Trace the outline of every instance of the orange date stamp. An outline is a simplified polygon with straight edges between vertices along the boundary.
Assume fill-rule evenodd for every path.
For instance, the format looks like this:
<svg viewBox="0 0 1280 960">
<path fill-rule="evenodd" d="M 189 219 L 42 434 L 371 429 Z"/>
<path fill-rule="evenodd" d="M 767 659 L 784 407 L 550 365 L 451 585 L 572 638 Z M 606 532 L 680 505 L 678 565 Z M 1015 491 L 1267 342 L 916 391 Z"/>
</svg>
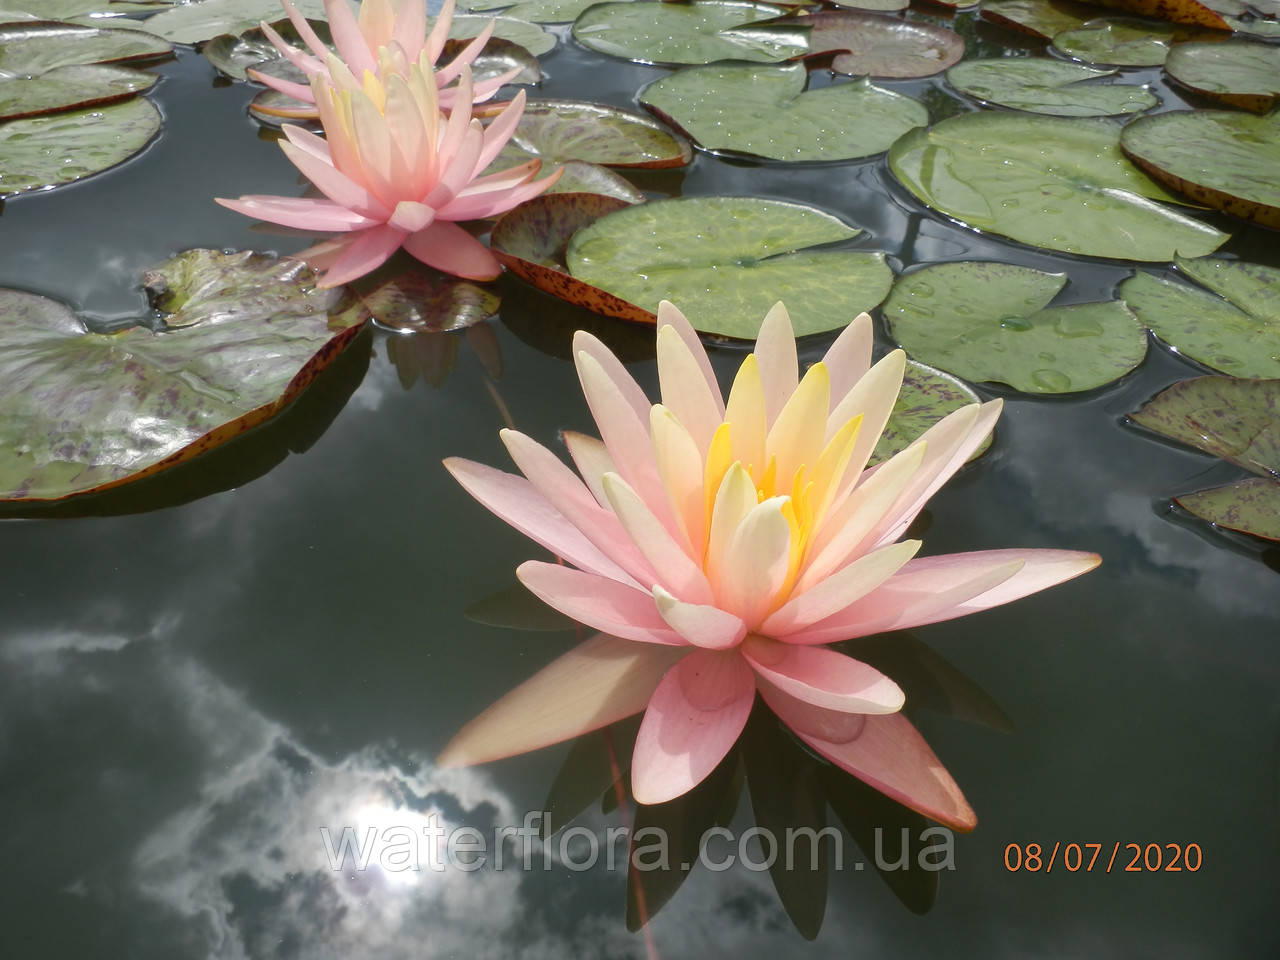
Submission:
<svg viewBox="0 0 1280 960">
<path fill-rule="evenodd" d="M 1203 857 L 1199 843 L 1145 843 L 1115 841 L 1109 848 L 1103 843 L 1058 842 L 1052 845 L 1037 843 L 1009 843 L 1004 850 L 1004 865 L 1009 873 L 1050 873 L 1056 868 L 1070 873 L 1085 872 L 1164 873 L 1197 872 L 1201 869 Z"/>
</svg>

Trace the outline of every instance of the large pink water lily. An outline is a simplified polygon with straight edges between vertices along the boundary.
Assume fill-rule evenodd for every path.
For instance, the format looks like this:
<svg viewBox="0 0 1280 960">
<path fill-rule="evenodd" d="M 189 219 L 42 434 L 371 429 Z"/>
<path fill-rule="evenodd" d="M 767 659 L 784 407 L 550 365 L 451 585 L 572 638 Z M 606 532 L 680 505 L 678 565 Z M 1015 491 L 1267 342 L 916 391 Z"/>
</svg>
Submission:
<svg viewBox="0 0 1280 960">
<path fill-rule="evenodd" d="M 658 310 L 657 355 L 662 402 L 652 405 L 621 363 L 595 337 L 580 331 L 573 341 L 578 373 L 602 440 L 571 433 L 564 436 L 578 475 L 544 447 L 512 429 L 501 435 L 523 478 L 463 459 L 445 461 L 450 472 L 484 505 L 566 562 L 524 562 L 518 578 L 553 608 L 603 633 L 566 654 L 469 723 L 446 748 L 439 761 L 446 766 L 482 762 L 544 746 L 645 711 L 633 754 L 632 792 L 641 803 L 660 803 L 685 793 L 710 773 L 741 733 L 757 693 L 799 738 L 830 761 L 919 812 L 966 830 L 977 820 L 954 781 L 900 710 L 905 696 L 890 677 L 825 645 L 836 641 L 942 621 L 1008 602 L 1086 572 L 1101 562 L 1095 554 L 1058 550 L 1001 550 L 919 558 L 920 540 L 899 540 L 928 500 L 991 433 L 1002 402 L 968 405 L 942 419 L 911 446 L 872 469 L 865 468 L 898 396 L 906 365 L 900 349 L 871 366 L 872 322 L 864 313 L 845 329 L 824 357 L 800 378 L 792 327 L 781 303 L 765 317 L 754 352 L 741 365 L 725 403 L 699 338 L 681 313 L 665 301 Z"/>
<path fill-rule="evenodd" d="M 449 112 L 459 97 L 461 70 L 475 62 L 493 33 L 493 20 L 447 66 L 433 70 L 447 42 L 456 2 L 447 0 L 428 34 L 426 0 L 363 0 L 358 14 L 353 14 L 346 0 L 325 0 L 327 19 L 340 62 L 352 75 L 362 78 L 366 70 L 376 74 L 385 84 L 391 71 L 406 77 L 412 64 L 425 64 L 427 73 L 434 76 L 440 109 Z M 279 1 L 310 54 L 289 44 L 265 21 L 259 26 L 280 54 L 309 78 L 330 76 L 331 52 L 290 0 Z M 278 78 L 251 68 L 247 72 L 256 80 L 288 96 L 309 103 L 317 102 L 311 86 Z M 467 104 L 486 101 L 521 71 L 517 68 L 501 75 L 474 84 L 464 99 Z"/>
<path fill-rule="evenodd" d="M 470 114 L 471 70 L 463 66 L 459 86 L 460 102 L 447 117 L 440 113 L 428 64 L 413 65 L 405 75 L 387 72 L 385 83 L 369 71 L 360 84 L 341 64 L 331 60 L 329 77 L 312 77 L 326 140 L 292 124 L 283 127 L 286 139 L 279 144 L 289 158 L 325 197 L 312 199 L 252 195 L 216 202 L 245 215 L 299 229 L 340 234 L 295 256 L 324 272 L 320 286 L 337 286 L 374 270 L 402 246 L 417 259 L 444 272 L 472 279 L 494 279 L 502 268 L 489 250 L 455 222 L 493 216 L 543 192 L 557 180 L 562 170 L 534 182 L 541 165 L 537 159 L 501 172 L 479 177 L 512 136 L 526 103 L 522 90 L 487 127 Z"/>
</svg>

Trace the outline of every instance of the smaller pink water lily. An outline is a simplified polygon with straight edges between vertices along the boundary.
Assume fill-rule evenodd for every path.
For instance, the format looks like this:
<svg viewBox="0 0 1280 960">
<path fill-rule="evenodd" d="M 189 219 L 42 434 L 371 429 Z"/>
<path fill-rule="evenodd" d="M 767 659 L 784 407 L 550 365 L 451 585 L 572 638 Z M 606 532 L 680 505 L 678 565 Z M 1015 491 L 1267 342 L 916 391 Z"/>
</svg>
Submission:
<svg viewBox="0 0 1280 960">
<path fill-rule="evenodd" d="M 489 250 L 455 222 L 495 216 L 543 192 L 558 180 L 563 168 L 535 182 L 541 163 L 536 159 L 493 175 L 479 176 L 512 136 L 524 109 L 525 94 L 521 91 L 487 127 L 470 113 L 471 70 L 462 67 L 458 106 L 446 117 L 440 113 L 428 65 L 413 65 L 405 75 L 384 72 L 385 83 L 369 71 L 360 83 L 334 58 L 328 76 L 311 78 L 327 140 L 291 124 L 283 127 L 282 150 L 325 197 L 312 199 L 253 195 L 216 202 L 245 215 L 299 229 L 340 234 L 294 256 L 325 272 L 319 286 L 338 286 L 376 269 L 401 247 L 425 264 L 461 277 L 482 280 L 497 278 L 502 268 Z"/>
<path fill-rule="evenodd" d="M 353 14 L 346 0 L 324 0 L 327 18 L 340 61 L 357 78 L 371 71 L 385 84 L 391 71 L 407 77 L 411 65 L 420 64 L 428 74 L 434 75 L 440 110 L 451 112 L 462 88 L 457 85 L 464 67 L 470 66 L 482 52 L 494 29 L 493 20 L 449 63 L 438 71 L 434 69 L 448 39 L 456 2 L 447 0 L 428 34 L 426 0 L 363 0 L 358 15 Z M 266 21 L 259 24 L 263 32 L 284 58 L 310 78 L 330 76 L 331 52 L 290 0 L 279 0 L 294 27 L 311 52 L 302 51 L 288 43 Z M 246 72 L 259 82 L 297 100 L 315 104 L 316 98 L 311 86 L 282 79 L 251 68 Z M 484 103 L 521 71 L 517 68 L 498 76 L 473 84 L 464 102 Z"/>
<path fill-rule="evenodd" d="M 1095 554 L 1063 550 L 997 550 L 919 558 L 920 541 L 899 539 L 935 491 L 979 448 L 994 426 L 1002 402 L 974 404 L 947 415 L 910 446 L 873 468 L 865 468 L 896 402 L 907 361 L 899 349 L 871 365 L 872 321 L 864 313 L 845 329 L 822 360 L 800 377 L 792 327 L 780 303 L 765 317 L 754 352 L 741 364 L 726 404 L 697 333 L 675 306 L 663 301 L 657 314 L 657 354 L 662 403 L 652 404 L 618 359 L 597 339 L 580 330 L 573 341 L 578 373 L 602 440 L 571 433 L 564 436 L 579 477 L 549 451 L 515 430 L 501 434 L 523 477 L 457 458 L 445 465 L 474 498 L 565 562 L 524 562 L 516 572 L 526 587 L 555 609 L 600 632 L 512 691 L 466 726 L 438 758 L 444 766 L 485 762 L 568 739 L 644 710 L 632 760 L 632 791 L 640 803 L 660 803 L 681 795 L 706 777 L 735 744 L 758 695 L 811 749 L 894 799 L 955 828 L 972 829 L 977 820 L 957 785 L 901 710 L 904 692 L 888 677 L 827 644 L 952 619 L 1014 600 L 1084 573 L 1101 562 Z"/>
</svg>

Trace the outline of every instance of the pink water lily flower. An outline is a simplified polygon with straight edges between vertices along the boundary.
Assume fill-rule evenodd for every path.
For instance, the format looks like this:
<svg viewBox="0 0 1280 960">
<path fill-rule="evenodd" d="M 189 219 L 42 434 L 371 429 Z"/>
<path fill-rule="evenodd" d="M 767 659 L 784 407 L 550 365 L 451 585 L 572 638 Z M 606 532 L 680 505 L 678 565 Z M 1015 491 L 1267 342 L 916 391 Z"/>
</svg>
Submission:
<svg viewBox="0 0 1280 960">
<path fill-rule="evenodd" d="M 778 303 L 762 323 L 754 353 L 743 361 L 725 403 L 701 342 L 683 315 L 666 301 L 657 312 L 657 360 L 662 402 L 652 405 L 622 364 L 594 336 L 578 331 L 573 345 L 579 377 L 602 440 L 571 433 L 564 436 L 578 475 L 548 450 L 513 429 L 501 436 L 523 477 L 457 458 L 445 463 L 464 488 L 489 509 L 565 561 L 561 564 L 529 560 L 517 569 L 520 581 L 553 608 L 601 633 L 561 657 L 468 724 L 442 752 L 443 766 L 481 762 L 555 743 L 644 710 L 632 760 L 632 792 L 640 803 L 661 803 L 685 793 L 708 775 L 738 739 L 757 694 L 804 742 L 833 763 L 915 810 L 964 830 L 977 821 L 955 782 L 900 710 L 905 696 L 890 677 L 826 645 L 846 639 L 942 621 L 1005 603 L 1084 573 L 1101 562 L 1096 554 L 1059 550 L 1001 550 L 917 558 L 920 540 L 899 540 L 931 496 L 990 435 L 1002 402 L 969 405 L 945 417 L 908 448 L 870 470 L 866 467 L 900 391 L 906 358 L 898 349 L 871 366 L 872 327 L 865 313 L 845 329 L 826 354 L 800 378 L 794 337 L 786 310 Z"/>
<path fill-rule="evenodd" d="M 493 216 L 543 192 L 558 179 L 563 169 L 534 182 L 541 165 L 537 159 L 498 173 L 479 177 L 513 134 L 525 106 L 523 90 L 487 127 L 470 115 L 470 68 L 462 68 L 458 106 L 446 117 L 440 113 L 428 64 L 414 65 L 406 75 L 387 73 L 385 83 L 369 71 L 361 84 L 335 58 L 328 78 L 312 78 L 326 140 L 296 126 L 286 125 L 280 147 L 325 198 L 295 198 L 255 195 L 216 202 L 243 214 L 298 229 L 340 234 L 295 256 L 324 273 L 319 286 L 335 287 L 376 269 L 401 247 L 427 265 L 464 278 L 487 280 L 499 276 L 501 265 L 486 247 L 454 222 Z"/>
<path fill-rule="evenodd" d="M 449 86 L 460 79 L 463 68 L 475 62 L 493 33 L 493 20 L 449 64 L 437 71 L 433 69 L 447 42 L 456 2 L 447 0 L 428 34 L 426 0 L 363 0 L 358 15 L 353 14 L 346 0 L 324 0 L 327 18 L 340 61 L 350 73 L 361 78 L 366 71 L 375 73 L 385 83 L 391 71 L 406 77 L 413 64 L 423 64 L 427 74 L 434 74 L 440 109 L 449 113 L 460 95 L 460 85 Z M 310 79 L 329 76 L 332 53 L 290 0 L 279 0 L 294 27 L 311 52 L 302 51 L 288 43 L 265 21 L 259 26 L 278 52 Z M 282 79 L 251 68 L 247 72 L 257 81 L 286 95 L 308 103 L 317 102 L 311 86 Z M 464 99 L 467 104 L 486 101 L 521 71 L 517 68 L 473 85 Z"/>
</svg>

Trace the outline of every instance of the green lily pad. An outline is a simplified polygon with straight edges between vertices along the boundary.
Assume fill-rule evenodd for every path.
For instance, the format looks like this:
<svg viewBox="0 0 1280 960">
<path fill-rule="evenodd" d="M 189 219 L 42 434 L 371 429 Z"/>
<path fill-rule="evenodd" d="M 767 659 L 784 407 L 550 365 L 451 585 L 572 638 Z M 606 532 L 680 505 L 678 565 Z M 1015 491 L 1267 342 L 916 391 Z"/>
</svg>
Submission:
<svg viewBox="0 0 1280 960">
<path fill-rule="evenodd" d="M 1175 502 L 1191 513 L 1217 526 L 1274 541 L 1280 541 L 1280 483 L 1262 478 L 1249 478 L 1225 486 L 1175 497 Z"/>
<path fill-rule="evenodd" d="M 1258 113 L 1265 113 L 1274 106 L 1280 93 L 1280 47 L 1256 42 L 1234 40 L 1223 43 L 1194 43 L 1178 44 L 1165 62 L 1165 73 L 1179 84 L 1205 96 Z"/>
<path fill-rule="evenodd" d="M 0 120 L 9 120 L 76 108 L 82 109 L 127 98 L 151 88 L 158 79 L 153 75 L 126 68 L 102 65 L 71 65 L 56 68 L 38 76 L 0 79 Z"/>
<path fill-rule="evenodd" d="M 1220 13 L 1207 3 L 1203 3 L 1198 0 L 1094 0 L 1098 5 L 1153 19 L 1223 30 L 1231 29 Z M 1214 6 L 1220 5 L 1224 0 L 1215 0 Z"/>
<path fill-rule="evenodd" d="M 1181 381 L 1163 391 L 1130 416 L 1132 421 L 1161 435 L 1242 467 L 1260 476 L 1275 479 L 1280 478 L 1280 379 L 1237 379 L 1229 377 L 1205 376 Z"/>
<path fill-rule="evenodd" d="M 493 37 L 513 43 L 527 50 L 536 57 L 551 51 L 557 45 L 555 35 L 530 22 L 511 15 L 485 16 L 459 14 L 454 16 L 449 34 L 449 39 L 466 40 L 478 36 L 492 21 L 494 25 Z"/>
<path fill-rule="evenodd" d="M 158 13 L 144 21 L 144 28 L 175 43 L 192 44 L 202 43 L 224 34 L 237 35 L 258 27 L 262 21 L 271 22 L 280 20 L 282 11 L 278 0 L 201 0 L 195 2 L 173 6 Z M 326 20 L 323 0 L 293 0 L 295 6 L 305 17 Z"/>
<path fill-rule="evenodd" d="M 1085 391 L 1110 383 L 1134 369 L 1146 357 L 1146 331 L 1123 303 L 1114 301 L 1053 307 L 1047 305 L 1065 285 L 1068 277 L 1004 263 L 953 262 L 927 266 L 900 278 L 882 309 L 893 336 L 910 355 L 973 382 L 998 381 L 1028 393 L 1052 394 Z"/>
<path fill-rule="evenodd" d="M 262 31 L 259 26 L 239 34 L 224 34 L 213 38 L 203 45 L 201 52 L 218 71 L 236 80 L 248 80 L 246 70 L 269 61 L 283 60 L 279 52 Z M 287 41 L 302 49 L 303 43 L 291 21 L 285 19 L 276 21 L 270 25 Z M 331 44 L 327 21 L 322 20 L 308 21 L 323 42 Z"/>
<path fill-rule="evenodd" d="M 645 196 L 630 181 L 604 166 L 579 160 L 558 161 L 544 159 L 543 174 L 558 166 L 564 167 L 561 177 L 546 193 L 593 193 L 620 199 L 628 203 L 644 202 Z M 486 168 L 486 173 L 495 173 L 519 165 L 537 157 L 508 141 L 490 166 Z"/>
<path fill-rule="evenodd" d="M 570 273 L 576 278 L 614 294 L 642 308 L 655 309 L 662 298 L 679 303 L 695 328 L 701 332 L 746 339 L 755 338 L 761 320 L 775 301 L 785 300 L 798 337 L 841 328 L 859 313 L 882 302 L 892 283 L 892 273 L 881 253 L 818 251 L 809 248 L 854 238 L 860 231 L 817 209 L 793 203 L 745 197 L 682 197 L 625 207 L 574 233 L 564 257 Z"/>
<path fill-rule="evenodd" d="M 979 402 L 981 398 L 967 384 L 949 374 L 909 358 L 900 393 L 870 460 L 871 465 L 886 460 L 910 445 L 935 423 L 956 409 Z M 993 436 L 989 435 L 968 459 L 974 460 L 983 455 L 991 446 Z"/>
<path fill-rule="evenodd" d="M 1203 35 L 1209 32 L 1165 23 L 1119 19 L 1105 20 L 1091 21 L 1082 28 L 1063 31 L 1053 36 L 1053 47 L 1066 56 L 1086 63 L 1122 66 L 1157 66 L 1163 64 L 1174 43 Z"/>
<path fill-rule="evenodd" d="M 168 56 L 173 52 L 170 44 L 153 36 L 134 31 L 82 26 L 49 22 L 0 24 L 0 78 L 38 75 L 59 67 L 79 64 L 112 63 L 148 60 Z"/>
<path fill-rule="evenodd" d="M 947 80 L 955 88 L 984 102 L 1036 113 L 1060 116 L 1105 116 L 1140 112 L 1157 105 L 1159 100 L 1145 85 L 1121 84 L 1089 84 L 1082 82 L 1115 75 L 1115 71 L 1098 69 L 1047 58 L 994 58 L 962 62 L 948 71 Z"/>
<path fill-rule="evenodd" d="M 1121 284 L 1118 294 L 1148 328 L 1180 353 L 1208 367 L 1236 377 L 1280 377 L 1280 269 L 1255 264 L 1211 258 L 1177 261 L 1178 269 L 1214 292 L 1157 278 L 1141 271 Z"/>
<path fill-rule="evenodd" d="M 641 102 L 686 132 L 705 149 L 731 151 L 779 160 L 802 161 L 845 160 L 883 153 L 906 130 L 929 123 L 928 111 L 918 100 L 873 86 L 865 79 L 805 91 L 807 71 L 803 64 L 776 66 L 717 64 L 683 69 L 650 85 L 640 95 Z"/>
<path fill-rule="evenodd" d="M 1031 245 L 1082 255 L 1132 260 L 1170 261 L 1176 253 L 1195 257 L 1214 251 L 1228 236 L 1186 215 L 1151 200 L 1178 200 L 1127 161 L 1119 148 L 1119 128 L 1107 120 L 1032 116 L 984 111 L 950 118 L 928 129 L 906 133 L 889 151 L 890 169 L 921 202 L 974 228 L 991 231 Z"/>
<path fill-rule="evenodd" d="M 113 167 L 141 151 L 161 129 L 162 119 L 156 108 L 146 98 L 134 98 L 84 110 L 68 111 L 0 123 L 0 198 L 76 181 Z"/>
<path fill-rule="evenodd" d="M 511 0 L 472 0 L 467 5 L 471 10 L 484 11 L 505 8 L 505 15 L 536 23 L 571 23 L 589 7 L 601 0 L 524 0 L 518 3 Z"/>
<path fill-rule="evenodd" d="M 571 276 L 565 261 L 566 248 L 575 233 L 611 213 L 630 206 L 625 200 L 593 193 L 542 194 L 500 217 L 490 234 L 490 247 L 497 258 L 511 272 L 536 288 L 567 302 L 605 316 L 641 323 L 656 322 L 654 313 Z"/>
<path fill-rule="evenodd" d="M 790 22 L 810 24 L 813 30 L 809 46 L 815 51 L 841 50 L 831 65 L 835 72 L 849 75 L 885 78 L 915 78 L 933 75 L 949 68 L 964 56 L 965 43 L 958 34 L 944 27 L 877 14 L 848 11 L 832 11 L 795 18 Z"/>
<path fill-rule="evenodd" d="M 1280 229 L 1280 180 L 1275 173 L 1280 167 L 1280 114 L 1259 117 L 1241 113 L 1196 110 L 1171 112 L 1136 120 L 1125 128 L 1120 142 L 1126 155 L 1157 180 L 1199 202 L 1244 219 Z"/>
<path fill-rule="evenodd" d="M 587 9 L 573 24 L 572 33 L 577 42 L 597 52 L 642 63 L 671 64 L 699 64 L 728 59 L 770 63 L 809 53 L 808 27 L 782 25 L 754 26 L 755 22 L 779 17 L 787 12 L 784 7 L 742 0 L 693 0 L 683 3 L 655 2 L 602 2 Z"/>
<path fill-rule="evenodd" d="M 979 14 L 983 19 L 1029 35 L 1050 39 L 1061 32 L 1080 28 L 1097 15 L 1097 9 L 1082 3 L 1074 3 L 1067 0 L 983 0 Z"/>
<path fill-rule="evenodd" d="M 147 284 L 159 309 L 178 308 L 184 318 L 200 317 L 192 326 L 158 332 L 138 326 L 111 335 L 94 333 L 64 304 L 21 291 L 0 290 L 0 311 L 6 322 L 0 329 L 0 366 L 8 388 L 0 399 L 0 500 L 52 500 L 109 488 L 164 469 L 220 444 L 281 411 L 360 329 L 358 319 L 330 320 L 342 292 L 315 290 L 307 266 L 254 254 L 194 250 L 158 266 L 147 275 Z"/>
<path fill-rule="evenodd" d="M 688 142 L 650 117 L 606 104 L 565 100 L 529 100 L 511 141 L 530 154 L 556 161 L 575 159 L 608 166 L 635 168 L 663 168 L 683 166 L 691 161 L 692 151 Z"/>
</svg>

